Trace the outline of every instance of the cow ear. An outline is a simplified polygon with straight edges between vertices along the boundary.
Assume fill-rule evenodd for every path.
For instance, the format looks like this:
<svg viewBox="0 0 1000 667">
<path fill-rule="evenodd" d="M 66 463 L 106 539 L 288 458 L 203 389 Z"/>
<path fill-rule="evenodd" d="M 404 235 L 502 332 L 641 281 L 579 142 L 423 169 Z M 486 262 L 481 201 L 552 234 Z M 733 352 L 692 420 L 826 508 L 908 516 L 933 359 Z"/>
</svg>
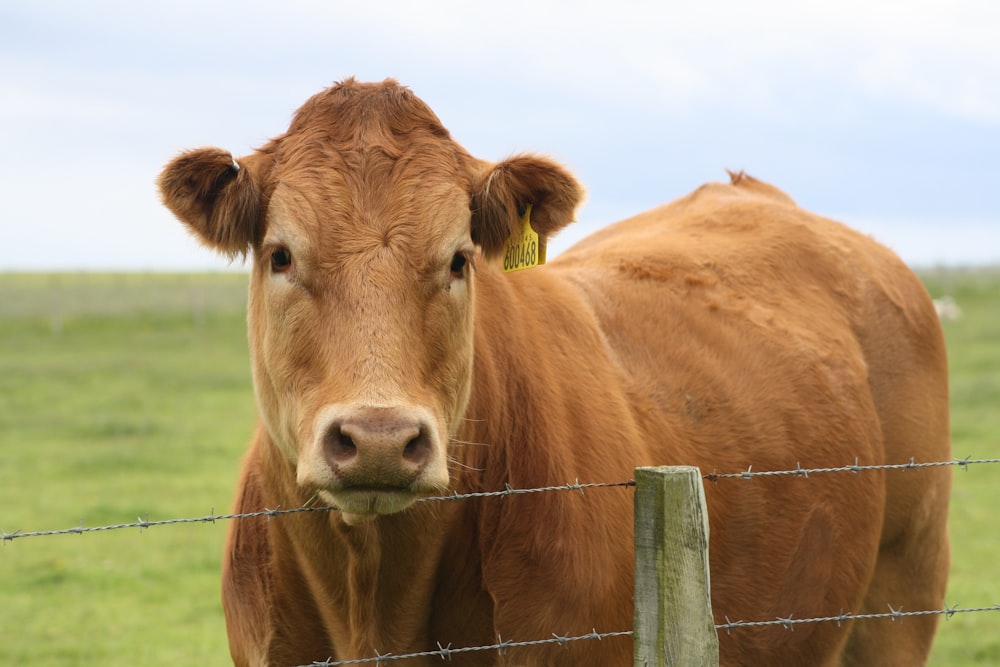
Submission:
<svg viewBox="0 0 1000 667">
<path fill-rule="evenodd" d="M 215 148 L 202 148 L 182 153 L 168 164 L 158 178 L 158 185 L 163 202 L 205 245 L 231 257 L 243 254 L 262 240 L 264 228 L 264 205 L 261 173 L 261 154 L 254 154 L 237 162 L 229 152 Z"/>
<path fill-rule="evenodd" d="M 530 221 L 533 229 L 544 240 L 572 221 L 576 208 L 583 196 L 583 190 L 577 181 L 564 168 L 545 158 L 528 155 L 517 155 L 491 167 L 472 198 L 472 237 L 487 257 L 499 256 L 508 237 L 520 231 L 520 219 L 529 204 L 531 207 Z"/>
</svg>

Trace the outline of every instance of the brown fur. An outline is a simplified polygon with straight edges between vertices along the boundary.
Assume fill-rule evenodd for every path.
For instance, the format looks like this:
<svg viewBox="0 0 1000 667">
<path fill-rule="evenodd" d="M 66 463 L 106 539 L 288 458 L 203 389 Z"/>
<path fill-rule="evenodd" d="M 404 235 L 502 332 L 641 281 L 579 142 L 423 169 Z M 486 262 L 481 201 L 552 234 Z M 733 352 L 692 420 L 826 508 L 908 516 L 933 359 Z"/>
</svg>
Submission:
<svg viewBox="0 0 1000 667">
<path fill-rule="evenodd" d="M 424 104 L 396 83 L 362 84 L 349 80 L 308 100 L 284 134 L 238 164 L 217 148 L 185 153 L 167 167 L 159 181 L 165 202 L 205 243 L 224 253 L 252 254 L 249 336 L 261 421 L 247 453 L 235 507 L 238 512 L 331 499 L 345 510 L 232 523 L 222 581 L 232 657 L 237 665 L 284 665 L 454 647 L 632 627 L 632 493 L 620 488 L 453 502 L 411 503 L 419 495 L 629 479 L 636 465 L 691 464 L 712 472 L 941 460 L 950 457 L 945 347 L 931 302 L 916 277 L 887 249 L 846 227 L 803 211 L 781 191 L 742 174 L 602 230 L 543 267 L 503 276 L 494 261 L 521 211 L 531 203 L 533 226 L 545 237 L 569 222 L 582 191 L 569 174 L 544 158 L 520 155 L 494 166 L 467 155 Z M 717 619 L 771 619 L 941 607 L 948 566 L 946 519 L 951 474 L 942 468 L 917 471 L 730 480 L 707 485 L 713 608 Z M 857 622 L 736 631 L 720 637 L 721 665 L 921 665 L 926 661 L 937 621 L 916 617 L 903 623 Z M 454 655 L 458 665 L 628 665 L 632 642 L 616 639 L 552 647 Z M 292 261 L 272 263 L 274 251 L 288 248 Z"/>
</svg>

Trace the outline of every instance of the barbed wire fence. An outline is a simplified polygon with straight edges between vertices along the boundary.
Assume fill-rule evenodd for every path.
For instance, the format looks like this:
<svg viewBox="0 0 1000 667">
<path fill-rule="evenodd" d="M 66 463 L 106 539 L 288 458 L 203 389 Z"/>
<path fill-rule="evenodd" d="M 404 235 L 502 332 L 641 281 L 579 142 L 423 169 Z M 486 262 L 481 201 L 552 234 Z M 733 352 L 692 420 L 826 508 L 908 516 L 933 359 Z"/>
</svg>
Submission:
<svg viewBox="0 0 1000 667">
<path fill-rule="evenodd" d="M 263 517 L 274 518 L 290 514 L 339 511 L 335 505 L 289 508 L 276 508 L 244 513 L 215 514 L 213 507 L 207 516 L 152 520 L 139 517 L 136 521 L 107 525 L 87 527 L 82 525 L 63 529 L 32 531 L 15 530 L 9 533 L 0 528 L 0 542 L 6 543 L 21 539 L 131 529 L 145 530 L 154 527 L 178 524 L 207 523 Z M 786 476 L 799 477 L 828 473 L 857 473 L 869 471 L 910 470 L 935 467 L 956 467 L 966 470 L 971 465 L 1000 463 L 1000 458 L 986 459 L 967 458 L 945 461 L 916 463 L 912 457 L 909 462 L 901 464 L 858 465 L 857 458 L 854 464 L 840 467 L 802 468 L 798 463 L 795 469 L 771 471 L 757 471 L 749 470 L 732 473 L 706 473 L 702 475 L 704 481 L 715 482 L 726 479 L 749 479 Z M 524 489 L 512 488 L 508 485 L 502 490 L 485 492 L 459 493 L 419 498 L 417 502 L 459 501 L 468 499 L 498 497 L 562 491 L 583 491 L 590 489 L 617 487 L 635 487 L 635 479 L 616 482 L 582 483 L 578 481 L 569 484 Z"/>
<path fill-rule="evenodd" d="M 576 636 L 562 636 L 554 634 L 549 638 L 527 641 L 504 641 L 499 636 L 496 644 L 453 649 L 449 646 L 439 646 L 437 650 L 405 654 L 384 654 L 366 658 L 338 661 L 328 659 L 294 667 L 339 667 L 370 664 L 380 665 L 385 663 L 425 657 L 438 657 L 444 660 L 450 660 L 452 656 L 474 652 L 496 652 L 502 655 L 512 648 L 551 645 L 565 646 L 573 642 L 585 640 L 600 640 L 619 637 L 633 637 L 632 630 L 602 633 L 594 630 L 590 633 Z M 734 629 L 742 628 L 780 626 L 789 631 L 794 631 L 795 626 L 812 623 L 833 622 L 839 626 L 850 620 L 867 620 L 886 619 L 902 622 L 904 618 L 937 615 L 949 619 L 956 614 L 995 611 L 1000 611 L 1000 603 L 987 607 L 961 608 L 948 606 L 944 609 L 909 612 L 893 609 L 889 612 L 873 614 L 852 614 L 844 612 L 835 616 L 803 619 L 785 618 L 755 622 L 733 621 L 715 625 L 715 629 L 731 634 Z"/>
<path fill-rule="evenodd" d="M 17 540 L 133 529 L 141 531 L 162 526 L 265 518 L 270 520 L 293 514 L 338 511 L 335 505 L 277 508 L 243 513 L 215 514 L 214 507 L 206 516 L 155 520 L 139 517 L 136 521 L 89 527 L 82 524 L 71 528 L 33 531 L 16 530 L 10 533 L 0 529 L 0 541 L 5 546 Z M 593 631 L 580 635 L 562 635 L 555 633 L 546 638 L 511 641 L 498 637 L 496 644 L 467 647 L 438 646 L 435 650 L 404 654 L 379 654 L 366 658 L 339 661 L 329 658 L 294 667 L 334 667 L 370 664 L 381 665 L 392 662 L 437 656 L 444 661 L 465 653 L 494 651 L 503 654 L 514 648 L 554 645 L 567 646 L 572 643 L 634 636 L 634 630 Z M 729 635 L 742 629 L 770 627 L 780 627 L 791 632 L 801 625 L 819 623 L 835 623 L 839 626 L 850 621 L 883 619 L 898 622 L 911 617 L 942 616 L 947 620 L 958 614 L 993 612 L 1000 611 L 1000 602 L 988 606 L 968 607 L 950 606 L 946 603 L 943 609 L 919 610 L 906 610 L 888 605 L 888 612 L 859 614 L 843 610 L 834 615 L 810 618 L 797 618 L 791 613 L 786 617 L 751 621 L 724 619 L 725 623 L 714 623 L 715 630 Z M 803 468 L 799 462 L 794 469 L 753 471 L 751 466 L 743 471 L 721 473 L 717 471 L 701 474 L 701 480 L 715 484 L 728 480 L 750 480 L 781 477 L 808 478 L 815 475 L 891 471 L 903 472 L 928 468 L 955 467 L 967 471 L 970 466 L 1000 463 L 1000 458 L 956 459 L 945 461 L 917 462 L 912 457 L 907 463 L 891 464 L 861 465 L 856 458 L 853 464 L 836 467 Z M 460 493 L 421 498 L 417 502 L 446 502 L 482 498 L 495 498 L 551 492 L 580 492 L 598 489 L 636 487 L 636 481 L 632 479 L 616 482 L 574 483 L 534 488 L 513 488 L 507 485 L 501 490 L 484 492 Z"/>
<path fill-rule="evenodd" d="M 0 541 L 5 543 L 19 539 L 27 538 L 111 531 L 125 529 L 148 529 L 153 527 L 177 524 L 208 523 L 264 517 L 269 519 L 291 514 L 340 511 L 335 505 L 326 505 L 283 509 L 279 507 L 246 513 L 215 514 L 213 507 L 208 515 L 198 517 L 180 518 L 151 521 L 140 517 L 136 521 L 102 526 L 86 527 L 82 525 L 73 528 L 27 532 L 20 530 L 8 533 L 0 529 Z M 508 485 L 504 490 L 486 492 L 460 493 L 419 498 L 416 502 L 429 502 L 456 501 L 479 498 L 501 497 L 559 491 L 582 491 L 589 489 L 616 487 L 635 487 L 634 479 L 621 482 L 593 483 L 579 483 L 524 489 L 512 488 Z"/>
</svg>

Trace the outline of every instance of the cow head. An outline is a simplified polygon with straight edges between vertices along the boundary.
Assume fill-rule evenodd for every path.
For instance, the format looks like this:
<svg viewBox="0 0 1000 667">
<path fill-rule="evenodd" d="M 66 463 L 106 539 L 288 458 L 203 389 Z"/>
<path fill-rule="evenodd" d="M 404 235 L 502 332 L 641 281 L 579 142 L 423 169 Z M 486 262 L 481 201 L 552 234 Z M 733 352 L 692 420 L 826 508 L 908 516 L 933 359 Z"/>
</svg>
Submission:
<svg viewBox="0 0 1000 667">
<path fill-rule="evenodd" d="M 449 483 L 448 444 L 458 428 L 471 388 L 475 273 L 493 269 L 506 238 L 519 228 L 520 213 L 531 204 L 533 228 L 543 237 L 569 223 L 582 192 L 573 178 L 551 162 L 535 156 L 516 156 L 495 165 L 475 159 L 456 143 L 429 108 L 395 81 L 364 85 L 350 80 L 315 95 L 297 112 L 287 132 L 238 161 L 221 149 L 200 149 L 181 154 L 160 174 L 159 185 L 165 205 L 207 245 L 226 255 L 252 257 L 248 327 L 255 391 L 260 414 L 271 440 L 296 471 L 298 484 L 340 507 L 349 524 L 404 509 L 420 496 L 444 491 Z"/>
</svg>

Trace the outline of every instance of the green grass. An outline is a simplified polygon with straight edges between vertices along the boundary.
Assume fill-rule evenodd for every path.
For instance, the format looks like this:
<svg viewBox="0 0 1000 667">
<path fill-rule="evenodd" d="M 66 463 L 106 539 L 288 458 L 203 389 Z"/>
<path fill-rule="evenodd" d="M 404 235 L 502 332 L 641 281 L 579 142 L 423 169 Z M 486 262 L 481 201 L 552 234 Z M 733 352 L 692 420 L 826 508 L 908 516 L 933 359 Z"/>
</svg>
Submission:
<svg viewBox="0 0 1000 667">
<path fill-rule="evenodd" d="M 0 529 L 32 531 L 204 515 L 228 511 L 240 459 L 253 423 L 254 410 L 245 336 L 245 275 L 0 275 Z M 0 546 L 0 665 L 228 665 L 228 653 L 218 587 L 225 524 L 197 524 L 19 539 Z M 926 272 L 924 277 L 934 297 L 950 294 L 964 311 L 961 319 L 945 323 L 951 366 L 954 454 L 993 459 L 1000 454 L 1000 270 Z M 1000 465 L 984 465 L 956 472 L 951 518 L 953 569 L 947 602 L 964 606 L 987 606 L 1000 601 Z M 957 615 L 941 626 L 932 662 L 933 666 L 1000 665 L 1000 612 Z"/>
<path fill-rule="evenodd" d="M 1000 268 L 973 271 L 935 271 L 922 274 L 932 296 L 951 295 L 963 312 L 959 320 L 943 322 L 949 354 L 953 454 L 958 458 L 1000 458 Z M 955 472 L 950 514 L 950 528 L 952 539 L 952 568 L 947 596 L 948 604 L 975 607 L 1000 604 L 1000 477 L 1000 464 L 988 464 Z M 1000 665 L 1000 611 L 957 615 L 942 623 L 936 641 L 931 664 L 943 666 Z"/>
<path fill-rule="evenodd" d="M 6 532 L 89 526 L 210 514 L 228 511 L 240 457 L 253 422 L 254 411 L 245 337 L 245 276 L 21 276 L 0 276 L 0 524 Z M 227 664 L 228 656 L 218 586 L 224 525 L 199 524 L 93 534 L 22 539 L 0 548 L 0 665 L 158 665 Z"/>
</svg>

